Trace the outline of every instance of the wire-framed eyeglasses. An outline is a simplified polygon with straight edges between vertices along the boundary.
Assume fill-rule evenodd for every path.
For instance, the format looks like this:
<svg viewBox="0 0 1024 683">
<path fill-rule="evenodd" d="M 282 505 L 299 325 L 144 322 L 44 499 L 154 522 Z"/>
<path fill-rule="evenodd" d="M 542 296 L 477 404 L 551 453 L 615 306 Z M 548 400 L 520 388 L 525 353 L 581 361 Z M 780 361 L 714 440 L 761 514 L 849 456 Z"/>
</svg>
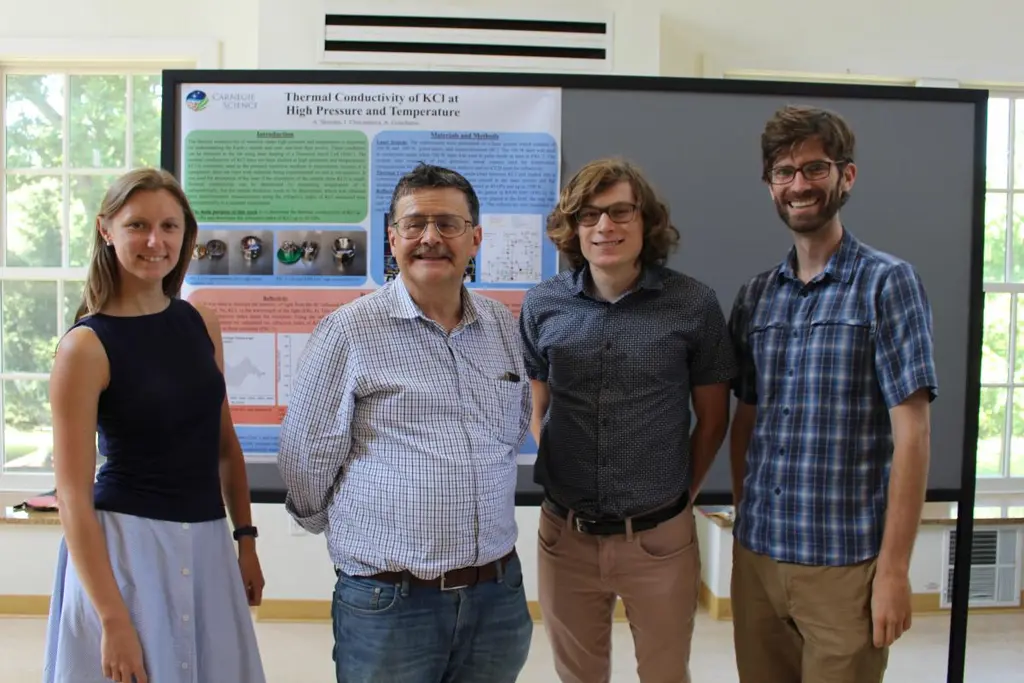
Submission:
<svg viewBox="0 0 1024 683">
<path fill-rule="evenodd" d="M 402 217 L 391 224 L 402 238 L 413 239 L 422 236 L 428 225 L 433 223 L 440 236 L 444 238 L 452 238 L 463 235 L 473 222 L 457 215 L 438 215 L 434 216 L 416 215 Z"/>
<path fill-rule="evenodd" d="M 790 165 L 778 166 L 771 169 L 768 174 L 768 180 L 774 185 L 784 185 L 792 183 L 798 173 L 802 174 L 806 180 L 811 181 L 827 178 L 830 174 L 833 165 L 840 169 L 849 162 L 843 160 L 834 162 L 829 160 L 815 160 L 796 167 Z"/>
<path fill-rule="evenodd" d="M 630 222 L 635 216 L 639 206 L 633 203 L 623 202 L 617 202 L 603 208 L 592 206 L 584 206 L 575 213 L 576 222 L 582 226 L 591 227 L 597 224 L 603 214 L 607 214 L 612 222 L 622 224 Z"/>
</svg>

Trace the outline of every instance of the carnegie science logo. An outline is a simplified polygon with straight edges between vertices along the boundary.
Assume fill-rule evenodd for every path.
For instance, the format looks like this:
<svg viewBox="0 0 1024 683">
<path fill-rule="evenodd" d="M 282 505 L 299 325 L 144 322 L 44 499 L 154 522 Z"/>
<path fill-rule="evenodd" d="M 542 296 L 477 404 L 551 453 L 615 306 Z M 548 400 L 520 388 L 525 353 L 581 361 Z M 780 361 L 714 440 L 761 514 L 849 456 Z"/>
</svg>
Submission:
<svg viewBox="0 0 1024 683">
<path fill-rule="evenodd" d="M 194 90 L 189 93 L 186 98 L 186 104 L 192 111 L 201 111 L 206 108 L 209 102 L 208 98 L 205 92 L 200 90 Z"/>
</svg>

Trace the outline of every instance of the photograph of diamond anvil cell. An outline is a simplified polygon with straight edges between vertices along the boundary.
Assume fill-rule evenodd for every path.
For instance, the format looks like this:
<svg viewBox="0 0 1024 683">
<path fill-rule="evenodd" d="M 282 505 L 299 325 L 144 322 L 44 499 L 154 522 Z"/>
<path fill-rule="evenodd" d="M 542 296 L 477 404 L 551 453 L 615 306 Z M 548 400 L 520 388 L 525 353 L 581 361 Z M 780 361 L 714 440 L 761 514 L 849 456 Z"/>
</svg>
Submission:
<svg viewBox="0 0 1024 683">
<path fill-rule="evenodd" d="M 350 262 L 354 257 L 356 252 L 354 242 L 351 238 L 345 237 L 340 237 L 335 239 L 332 245 L 332 249 L 334 256 L 336 262 L 342 264 Z"/>
<path fill-rule="evenodd" d="M 307 262 L 311 263 L 315 261 L 319 253 L 319 243 L 315 241 L 304 241 L 302 244 L 302 259 Z"/>
<path fill-rule="evenodd" d="M 241 241 L 241 248 L 244 259 L 248 261 L 254 261 L 262 254 L 262 242 L 258 237 L 251 235 L 244 237 Z"/>
<path fill-rule="evenodd" d="M 293 264 L 299 261 L 302 256 L 302 248 L 291 240 L 282 242 L 277 252 L 277 257 L 280 262 L 289 265 Z"/>
<path fill-rule="evenodd" d="M 227 247 L 226 243 L 218 239 L 212 239 L 206 243 L 205 247 L 207 255 L 212 259 L 219 259 L 223 257 L 227 251 Z"/>
</svg>

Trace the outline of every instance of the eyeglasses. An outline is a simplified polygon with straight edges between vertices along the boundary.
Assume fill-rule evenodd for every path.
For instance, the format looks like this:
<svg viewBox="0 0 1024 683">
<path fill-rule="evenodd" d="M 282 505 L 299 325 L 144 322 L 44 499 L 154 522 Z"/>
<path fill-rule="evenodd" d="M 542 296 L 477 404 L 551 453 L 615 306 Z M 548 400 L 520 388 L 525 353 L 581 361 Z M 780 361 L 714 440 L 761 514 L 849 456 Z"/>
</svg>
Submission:
<svg viewBox="0 0 1024 683">
<path fill-rule="evenodd" d="M 802 174 L 806 180 L 810 181 L 823 179 L 829 176 L 833 165 L 840 168 L 848 162 L 844 161 L 834 162 L 826 160 L 815 160 L 798 167 L 788 166 L 780 166 L 772 168 L 768 174 L 769 181 L 774 185 L 785 185 L 793 182 L 798 172 Z"/>
<path fill-rule="evenodd" d="M 391 224 L 403 238 L 411 239 L 420 237 L 430 223 L 434 224 L 439 234 L 444 238 L 453 238 L 462 235 L 471 226 L 472 222 L 457 215 L 448 215 L 426 216 L 415 215 L 403 217 Z"/>
<path fill-rule="evenodd" d="M 589 206 L 585 206 L 576 212 L 575 217 L 579 225 L 589 227 L 596 225 L 599 221 L 602 215 L 606 213 L 613 222 L 621 224 L 631 222 L 640 206 L 625 202 L 618 202 L 604 208 Z"/>
</svg>

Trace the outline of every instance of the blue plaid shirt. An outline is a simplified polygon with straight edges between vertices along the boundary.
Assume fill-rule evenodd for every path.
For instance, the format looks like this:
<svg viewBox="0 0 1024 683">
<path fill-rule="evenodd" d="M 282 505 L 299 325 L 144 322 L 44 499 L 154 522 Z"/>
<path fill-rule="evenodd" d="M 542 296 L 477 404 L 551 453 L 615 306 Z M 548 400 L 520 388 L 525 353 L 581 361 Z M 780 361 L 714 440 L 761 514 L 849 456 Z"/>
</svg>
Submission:
<svg viewBox="0 0 1024 683">
<path fill-rule="evenodd" d="M 893 445 L 889 410 L 920 389 L 928 388 L 933 401 L 938 391 L 933 355 L 931 311 L 923 285 L 911 264 L 865 245 L 845 230 L 841 243 L 822 273 L 804 285 L 794 272 L 795 250 L 780 265 L 751 279 L 738 293 L 730 316 L 730 330 L 737 352 L 740 371 L 732 390 L 739 400 L 757 406 L 756 422 L 747 453 L 745 478 L 734 533 L 741 546 L 779 561 L 820 566 L 851 565 L 878 555 L 882 539 Z"/>
</svg>

